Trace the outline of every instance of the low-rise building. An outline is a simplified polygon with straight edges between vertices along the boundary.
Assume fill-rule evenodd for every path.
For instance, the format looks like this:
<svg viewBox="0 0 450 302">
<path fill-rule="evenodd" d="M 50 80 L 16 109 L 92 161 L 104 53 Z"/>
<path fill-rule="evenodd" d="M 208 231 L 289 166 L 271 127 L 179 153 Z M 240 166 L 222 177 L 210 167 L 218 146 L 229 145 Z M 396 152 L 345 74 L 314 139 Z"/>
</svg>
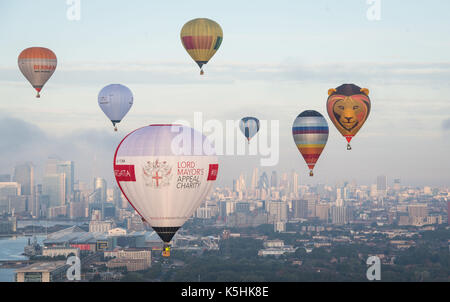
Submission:
<svg viewBox="0 0 450 302">
<path fill-rule="evenodd" d="M 151 251 L 147 250 L 123 250 L 105 251 L 103 255 L 107 258 L 114 258 L 107 262 L 107 268 L 125 268 L 126 266 L 127 271 L 138 271 L 145 270 L 151 267 Z"/>
<path fill-rule="evenodd" d="M 50 248 L 44 248 L 42 251 L 42 256 L 47 257 L 57 257 L 62 256 L 67 257 L 71 254 L 75 256 L 80 257 L 80 250 L 79 248 L 69 247 L 54 247 Z"/>
<path fill-rule="evenodd" d="M 24 268 L 19 269 L 15 271 L 15 282 L 50 282 L 63 281 L 66 277 L 66 273 L 68 266 L 65 261 L 58 261 L 54 262 L 43 262 L 35 263 Z"/>
</svg>

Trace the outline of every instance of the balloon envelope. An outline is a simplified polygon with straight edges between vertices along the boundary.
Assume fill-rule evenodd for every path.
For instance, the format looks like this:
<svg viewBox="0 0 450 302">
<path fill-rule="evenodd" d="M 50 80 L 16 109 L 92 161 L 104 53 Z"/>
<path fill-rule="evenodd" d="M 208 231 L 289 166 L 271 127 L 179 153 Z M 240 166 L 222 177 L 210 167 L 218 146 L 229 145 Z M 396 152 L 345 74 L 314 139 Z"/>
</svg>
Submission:
<svg viewBox="0 0 450 302">
<path fill-rule="evenodd" d="M 39 47 L 33 47 L 25 49 L 21 52 L 18 58 L 18 65 L 20 70 L 25 77 L 36 90 L 38 92 L 36 97 L 40 98 L 40 92 L 46 83 L 50 78 L 53 74 L 56 69 L 57 65 L 57 58 L 55 54 L 50 49 Z"/>
<path fill-rule="evenodd" d="M 241 131 L 247 139 L 249 142 L 259 131 L 260 127 L 260 123 L 258 119 L 254 117 L 246 117 L 240 120 L 240 129 Z"/>
<path fill-rule="evenodd" d="M 329 95 L 327 102 L 327 109 L 329 117 L 337 129 L 348 141 L 348 149 L 351 149 L 350 144 L 351 140 L 359 131 L 366 121 L 370 113 L 371 107 L 371 102 L 369 96 L 369 90 L 365 88 L 361 88 L 353 84 L 345 84 L 334 89 L 330 89 L 328 93 Z"/>
<path fill-rule="evenodd" d="M 223 32 L 219 24 L 212 20 L 204 18 L 199 18 L 187 22 L 183 27 L 180 34 L 182 43 L 185 49 L 201 69 L 204 64 L 207 64 L 219 48 L 223 39 Z"/>
<path fill-rule="evenodd" d="M 138 129 L 126 136 L 117 148 L 114 159 L 114 168 L 116 181 L 123 193 L 134 208 L 159 235 L 165 243 L 169 243 L 175 233 L 193 214 L 196 209 L 205 199 L 212 188 L 218 172 L 218 160 L 212 147 L 206 149 L 201 147 L 206 145 L 210 146 L 205 136 L 191 128 L 179 125 L 152 125 Z"/>
<path fill-rule="evenodd" d="M 324 117 L 318 112 L 313 110 L 309 110 L 303 112 L 295 119 L 292 130 L 295 143 L 306 162 L 310 170 L 310 175 L 313 176 L 313 171 L 317 162 L 323 151 L 328 140 L 329 130 L 328 124 Z"/>
<path fill-rule="evenodd" d="M 117 84 L 112 84 L 103 88 L 100 92 L 98 96 L 98 103 L 100 107 L 105 114 L 110 119 L 114 126 L 121 121 L 131 108 L 133 104 L 133 95 L 130 89 L 123 85 Z"/>
</svg>

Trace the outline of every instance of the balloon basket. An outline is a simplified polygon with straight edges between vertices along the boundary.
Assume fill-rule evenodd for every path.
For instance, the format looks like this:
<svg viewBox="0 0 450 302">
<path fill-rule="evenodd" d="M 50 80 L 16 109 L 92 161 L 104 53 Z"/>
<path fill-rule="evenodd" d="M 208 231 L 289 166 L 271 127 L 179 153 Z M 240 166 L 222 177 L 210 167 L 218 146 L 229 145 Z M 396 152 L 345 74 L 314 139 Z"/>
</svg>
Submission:
<svg viewBox="0 0 450 302">
<path fill-rule="evenodd" d="M 314 176 L 313 170 L 312 172 L 311 170 L 309 176 L 312 177 Z"/>
<path fill-rule="evenodd" d="M 170 256 L 170 251 L 171 249 L 169 245 L 165 244 L 163 248 L 162 256 L 165 258 L 169 258 Z"/>
<path fill-rule="evenodd" d="M 347 150 L 352 150 L 352 148 L 350 144 L 347 145 Z"/>
<path fill-rule="evenodd" d="M 200 75 L 204 75 L 204 72 L 201 68 Z"/>
</svg>

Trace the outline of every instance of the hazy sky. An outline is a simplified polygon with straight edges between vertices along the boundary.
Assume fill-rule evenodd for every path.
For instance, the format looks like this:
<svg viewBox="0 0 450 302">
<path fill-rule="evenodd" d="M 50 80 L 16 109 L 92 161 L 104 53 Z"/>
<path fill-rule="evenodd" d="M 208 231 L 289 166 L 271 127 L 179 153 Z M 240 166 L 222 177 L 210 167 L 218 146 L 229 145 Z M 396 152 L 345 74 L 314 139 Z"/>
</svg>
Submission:
<svg viewBox="0 0 450 302">
<path fill-rule="evenodd" d="M 424 185 L 450 185 L 450 40 L 449 1 L 427 1 L 381 0 L 381 21 L 369 21 L 366 16 L 369 6 L 365 0 L 279 1 L 143 1 L 81 0 L 81 20 L 69 21 L 66 15 L 68 7 L 65 0 L 2 0 L 0 4 L 2 15 L 0 19 L 0 125 L 2 136 L 0 143 L 0 173 L 11 173 L 15 163 L 31 159 L 41 171 L 48 155 L 57 155 L 63 159 L 76 161 L 76 177 L 90 182 L 94 175 L 100 175 L 113 182 L 112 160 L 115 147 L 128 132 L 147 124 L 174 121 L 181 119 L 193 122 L 194 112 L 202 112 L 205 119 L 234 120 L 251 115 L 267 120 L 280 120 L 280 163 L 264 170 L 298 171 L 302 183 L 334 183 L 340 180 L 354 180 L 363 184 L 374 183 L 377 175 L 386 174 L 390 179 L 401 178 L 403 184 Z M 353 83 L 371 89 L 372 111 L 367 122 L 353 142 L 353 151 L 347 152 L 345 140 L 332 125 L 326 114 L 327 91 L 344 83 Z M 330 126 L 329 142 L 316 168 L 316 178 L 309 179 L 307 169 L 294 144 L 291 131 L 293 121 L 301 111 L 315 109 L 326 116 Z M 206 17 L 217 21 L 223 28 L 224 40 L 218 53 L 205 68 L 206 75 L 200 78 L 198 68 L 181 45 L 179 33 L 184 23 L 196 17 Z M 34 91 L 18 70 L 17 57 L 22 50 L 33 45 L 51 48 L 58 57 L 58 69 L 44 88 L 41 100 L 36 101 Z M 109 83 L 123 83 L 133 91 L 135 98 L 134 106 L 119 127 L 119 133 L 113 133 L 111 124 L 98 107 L 97 95 L 101 88 Z M 259 165 L 259 157 L 224 156 L 220 158 L 219 183 L 228 185 L 243 172 L 249 177 L 253 168 Z"/>
</svg>

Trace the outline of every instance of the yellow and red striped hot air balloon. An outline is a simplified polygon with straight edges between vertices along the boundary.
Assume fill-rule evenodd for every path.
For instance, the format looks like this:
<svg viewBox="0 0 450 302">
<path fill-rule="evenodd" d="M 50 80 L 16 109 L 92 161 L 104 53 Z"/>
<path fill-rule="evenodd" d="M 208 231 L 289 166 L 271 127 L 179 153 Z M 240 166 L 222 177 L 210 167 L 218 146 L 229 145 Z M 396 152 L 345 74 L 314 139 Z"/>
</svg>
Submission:
<svg viewBox="0 0 450 302">
<path fill-rule="evenodd" d="M 40 96 L 40 92 L 43 87 L 53 74 L 57 66 L 57 58 L 55 54 L 50 49 L 39 47 L 32 47 L 26 49 L 22 51 L 18 58 L 18 62 L 19 68 L 25 77 L 38 92 L 36 97 L 39 98 Z"/>
<path fill-rule="evenodd" d="M 183 27 L 181 31 L 181 40 L 183 45 L 189 54 L 199 66 L 201 70 L 200 75 L 204 74 L 202 67 L 212 58 L 221 45 L 223 38 L 223 31 L 219 24 L 212 20 L 204 18 L 199 18 L 187 22 Z"/>
</svg>

